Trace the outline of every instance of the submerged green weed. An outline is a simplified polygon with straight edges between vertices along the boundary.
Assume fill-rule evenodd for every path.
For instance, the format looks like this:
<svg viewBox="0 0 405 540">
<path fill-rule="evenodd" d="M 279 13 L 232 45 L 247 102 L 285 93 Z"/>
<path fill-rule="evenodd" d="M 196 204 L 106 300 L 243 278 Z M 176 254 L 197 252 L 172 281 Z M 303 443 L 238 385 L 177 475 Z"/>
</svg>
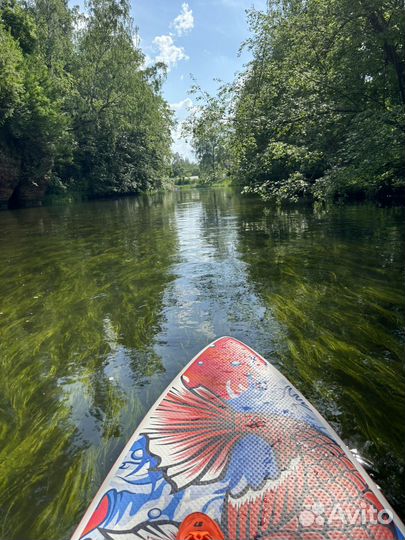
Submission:
<svg viewBox="0 0 405 540">
<path fill-rule="evenodd" d="M 375 461 L 379 469 L 378 481 L 399 509 L 402 505 L 400 480 L 405 426 L 403 422 L 404 393 L 403 360 L 403 211 L 365 207 L 337 209 L 319 215 L 308 209 L 275 210 L 258 201 L 241 197 L 230 190 L 188 190 L 149 197 L 0 213 L 0 473 L 0 540 L 67 539 L 136 425 L 186 361 L 211 340 L 225 334 L 241 338 L 276 364 L 328 419 L 348 443 L 356 446 Z"/>
</svg>

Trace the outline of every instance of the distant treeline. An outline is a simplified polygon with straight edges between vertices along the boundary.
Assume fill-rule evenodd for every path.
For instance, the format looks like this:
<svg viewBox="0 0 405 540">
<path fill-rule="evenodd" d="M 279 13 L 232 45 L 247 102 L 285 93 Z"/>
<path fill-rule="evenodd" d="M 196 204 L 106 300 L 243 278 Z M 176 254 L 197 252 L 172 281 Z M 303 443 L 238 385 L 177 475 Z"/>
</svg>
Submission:
<svg viewBox="0 0 405 540">
<path fill-rule="evenodd" d="M 144 56 L 140 50 L 137 35 L 129 13 L 129 0 L 89 0 L 85 14 L 70 8 L 66 0 L 0 0 L 0 206 L 19 206 L 38 203 L 48 193 L 78 192 L 91 196 L 132 193 L 158 186 L 170 166 L 172 114 L 160 91 L 165 73 L 165 65 L 144 66 Z"/>
<path fill-rule="evenodd" d="M 194 185 L 200 183 L 200 172 L 199 167 L 197 163 L 191 161 L 189 158 L 181 156 L 179 153 L 174 153 L 172 160 L 171 172 L 172 180 L 175 185 Z"/>
<path fill-rule="evenodd" d="M 265 12 L 251 10 L 248 15 L 252 36 L 242 45 L 249 50 L 252 58 L 233 84 L 223 86 L 217 96 L 212 97 L 196 86 L 194 90 L 198 104 L 187 125 L 202 172 L 214 179 L 228 174 L 247 190 L 278 201 L 315 200 L 360 200 L 366 198 L 397 201 L 404 197 L 404 134 L 405 74 L 404 53 L 405 13 L 403 0 L 270 0 Z"/>
</svg>

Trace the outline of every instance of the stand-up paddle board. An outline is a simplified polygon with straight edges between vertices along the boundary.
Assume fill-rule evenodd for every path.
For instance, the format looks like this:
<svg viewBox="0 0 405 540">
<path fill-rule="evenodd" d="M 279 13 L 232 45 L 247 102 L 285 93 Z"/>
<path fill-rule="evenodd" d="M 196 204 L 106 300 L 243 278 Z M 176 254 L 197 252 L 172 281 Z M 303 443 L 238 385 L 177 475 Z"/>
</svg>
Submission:
<svg viewBox="0 0 405 540">
<path fill-rule="evenodd" d="M 74 534 L 71 540 L 174 540 L 181 522 L 192 512 L 202 512 L 216 520 L 228 540 L 329 540 L 374 539 L 383 540 L 404 538 L 405 528 L 375 484 L 338 436 L 323 418 L 280 372 L 249 347 L 232 338 L 224 337 L 209 345 L 188 364 L 161 396 L 139 426 L 105 480 Z"/>
</svg>

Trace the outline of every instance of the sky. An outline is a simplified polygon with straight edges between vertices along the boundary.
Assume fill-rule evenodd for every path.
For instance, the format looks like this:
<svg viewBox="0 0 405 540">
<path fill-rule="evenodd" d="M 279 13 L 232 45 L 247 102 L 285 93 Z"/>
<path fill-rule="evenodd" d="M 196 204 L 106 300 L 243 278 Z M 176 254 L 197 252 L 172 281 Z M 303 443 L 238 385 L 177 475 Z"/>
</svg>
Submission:
<svg viewBox="0 0 405 540">
<path fill-rule="evenodd" d="M 230 82 L 248 59 L 246 53 L 238 58 L 238 51 L 242 42 L 249 35 L 245 11 L 253 6 L 257 9 L 264 9 L 265 0 L 189 0 L 185 3 L 181 0 L 132 0 L 132 14 L 135 24 L 139 29 L 141 47 L 146 56 L 146 62 L 161 61 L 167 63 L 168 73 L 162 93 L 174 111 L 179 123 L 173 134 L 174 141 L 173 150 L 188 158 L 193 159 L 192 147 L 181 137 L 179 124 L 187 117 L 187 107 L 193 106 L 192 99 L 188 92 L 192 84 L 191 73 L 202 88 L 213 94 L 219 83 L 215 79 Z"/>
</svg>

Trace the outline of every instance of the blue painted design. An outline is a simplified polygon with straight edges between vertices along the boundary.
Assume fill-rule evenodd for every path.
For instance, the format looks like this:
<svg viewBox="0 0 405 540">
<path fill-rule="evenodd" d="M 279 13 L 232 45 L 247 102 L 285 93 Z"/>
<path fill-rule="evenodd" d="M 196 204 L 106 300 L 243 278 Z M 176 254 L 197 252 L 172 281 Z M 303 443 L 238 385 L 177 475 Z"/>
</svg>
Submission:
<svg viewBox="0 0 405 540">
<path fill-rule="evenodd" d="M 132 484 L 152 483 L 153 486 L 162 476 L 160 472 L 152 470 L 157 466 L 158 462 L 157 458 L 149 454 L 147 448 L 147 439 L 142 435 L 133 445 L 131 448 L 130 458 L 124 461 L 119 468 L 116 475 L 118 476 L 127 483 Z M 142 474 L 142 470 L 148 468 L 147 474 Z"/>
<path fill-rule="evenodd" d="M 109 506 L 108 514 L 102 526 L 107 527 L 112 523 L 117 523 L 126 514 L 131 517 L 138 513 L 146 504 L 153 501 L 166 500 L 166 508 L 162 509 L 156 508 L 151 509 L 148 514 L 150 518 L 157 518 L 163 514 L 169 519 L 174 519 L 174 515 L 178 505 L 184 493 L 178 493 L 166 498 L 162 497 L 164 488 L 171 486 L 164 477 L 162 471 L 157 469 L 158 460 L 148 452 L 146 437 L 142 436 L 131 447 L 129 459 L 125 460 L 117 471 L 117 481 L 124 481 L 123 489 L 112 489 L 107 492 Z M 125 490 L 125 484 L 132 486 Z"/>
<path fill-rule="evenodd" d="M 243 477 L 250 487 L 257 490 L 262 484 L 264 480 L 277 478 L 279 474 L 279 470 L 274 452 L 271 446 L 260 437 L 253 435 L 249 435 L 238 441 L 234 447 L 225 479 L 231 489 L 237 486 Z M 250 460 L 254 461 L 256 467 L 250 468 L 245 466 Z"/>
<path fill-rule="evenodd" d="M 394 526 L 396 537 L 399 540 L 405 540 L 405 537 L 399 529 L 395 523 Z"/>
<path fill-rule="evenodd" d="M 168 519 L 175 519 L 176 511 L 181 501 L 185 494 L 185 491 L 179 491 L 175 493 L 174 493 L 169 504 L 165 509 L 164 512 Z"/>
<path fill-rule="evenodd" d="M 226 492 L 225 488 L 224 490 L 219 490 L 214 493 L 220 493 L 218 496 L 214 497 L 207 502 L 203 507 L 201 511 L 209 515 L 213 515 L 210 512 L 210 506 L 215 503 L 215 502 L 220 500 L 223 504 L 224 499 L 224 495 Z"/>
<path fill-rule="evenodd" d="M 149 509 L 148 516 L 151 519 L 156 519 L 160 517 L 162 512 L 161 511 L 159 508 L 154 508 L 150 510 Z"/>
<path fill-rule="evenodd" d="M 311 409 L 294 388 L 287 384 L 284 390 L 284 396 L 290 397 L 291 406 L 288 410 L 287 408 L 280 409 L 271 401 L 266 401 L 268 394 L 268 380 L 254 380 L 250 374 L 248 378 L 249 384 L 247 390 L 236 397 L 227 401 L 230 406 L 239 412 L 252 412 L 259 413 L 264 411 L 266 415 L 271 414 L 278 416 L 287 416 L 304 421 L 319 431 L 330 436 L 327 428 L 316 419 Z"/>
</svg>

